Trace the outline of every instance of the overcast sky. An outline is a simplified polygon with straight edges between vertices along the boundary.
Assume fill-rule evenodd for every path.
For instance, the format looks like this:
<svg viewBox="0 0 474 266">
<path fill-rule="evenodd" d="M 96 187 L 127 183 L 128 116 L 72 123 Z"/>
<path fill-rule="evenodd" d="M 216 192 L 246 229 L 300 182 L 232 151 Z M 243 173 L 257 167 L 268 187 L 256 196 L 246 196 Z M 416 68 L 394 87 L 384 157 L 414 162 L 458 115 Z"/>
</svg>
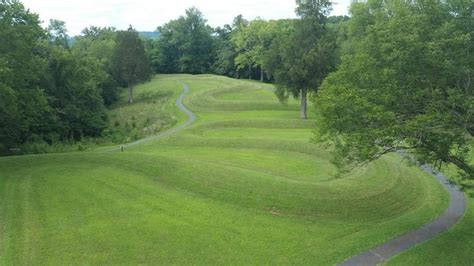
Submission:
<svg viewBox="0 0 474 266">
<path fill-rule="evenodd" d="M 91 25 L 98 26 L 113 26 L 119 29 L 126 29 L 130 24 L 139 31 L 153 31 L 159 26 L 184 14 L 185 9 L 194 6 L 198 7 L 203 13 L 209 24 L 214 27 L 230 24 L 235 16 L 242 14 L 247 20 L 259 17 L 267 19 L 294 18 L 295 0 L 176 0 L 99 0 L 60 1 L 56 0 L 22 0 L 21 2 L 31 11 L 40 15 L 41 20 L 47 22 L 52 18 L 65 21 L 70 35 L 74 36 L 80 33 L 82 29 Z M 347 13 L 350 0 L 334 0 L 332 15 L 342 15 Z"/>
</svg>

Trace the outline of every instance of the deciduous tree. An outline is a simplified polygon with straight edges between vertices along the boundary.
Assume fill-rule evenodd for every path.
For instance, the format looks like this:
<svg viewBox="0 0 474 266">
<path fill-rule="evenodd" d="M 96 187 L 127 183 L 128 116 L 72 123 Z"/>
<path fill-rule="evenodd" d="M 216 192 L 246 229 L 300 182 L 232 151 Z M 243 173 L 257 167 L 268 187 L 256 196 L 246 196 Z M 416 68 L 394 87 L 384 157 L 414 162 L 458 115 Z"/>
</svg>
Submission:
<svg viewBox="0 0 474 266">
<path fill-rule="evenodd" d="M 130 26 L 127 31 L 117 31 L 116 45 L 111 62 L 111 66 L 115 75 L 116 79 L 128 85 L 129 103 L 133 103 L 133 87 L 135 83 L 149 79 L 151 75 L 151 69 L 150 62 L 145 53 L 144 45 L 137 32 Z"/>
<path fill-rule="evenodd" d="M 473 16 L 474 4 L 470 1 L 371 1 L 351 5 L 352 17 L 349 23 L 349 43 L 345 50 L 340 67 L 326 79 L 316 100 L 318 119 L 318 135 L 321 140 L 332 140 L 336 148 L 336 161 L 343 166 L 371 161 L 387 153 L 402 149 L 415 155 L 420 161 L 439 165 L 451 163 L 457 166 L 466 178 L 474 178 L 474 168 L 469 163 L 469 138 L 473 136 L 474 120 L 474 92 L 472 80 L 472 71 L 474 67 Z"/>
<path fill-rule="evenodd" d="M 193 7 L 186 10 L 186 15 L 180 17 L 176 20 L 173 20 L 158 28 L 160 35 L 158 42 L 157 48 L 153 56 L 155 69 L 159 72 L 164 73 L 190 73 L 195 74 L 204 73 L 208 71 L 212 65 L 215 57 L 214 52 L 214 41 L 211 36 L 212 28 L 206 24 L 206 21 L 202 13 L 197 8 Z"/>
</svg>

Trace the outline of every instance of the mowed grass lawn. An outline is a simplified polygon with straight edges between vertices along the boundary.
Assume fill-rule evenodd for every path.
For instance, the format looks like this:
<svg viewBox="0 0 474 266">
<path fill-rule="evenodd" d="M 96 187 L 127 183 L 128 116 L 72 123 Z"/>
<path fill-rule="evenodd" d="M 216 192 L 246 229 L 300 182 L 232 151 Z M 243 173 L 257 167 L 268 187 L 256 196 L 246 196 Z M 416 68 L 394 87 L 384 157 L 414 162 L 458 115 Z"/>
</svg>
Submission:
<svg viewBox="0 0 474 266">
<path fill-rule="evenodd" d="M 159 75 L 150 83 L 137 88 L 137 94 L 143 89 L 172 90 L 174 99 L 183 91 L 180 81 L 187 83 L 191 90 L 184 103 L 198 115 L 197 122 L 179 134 L 134 146 L 122 153 L 103 148 L 90 152 L 0 158 L 0 264 L 245 264 L 335 264 L 355 254 L 426 223 L 441 214 L 448 205 L 448 195 L 433 178 L 395 155 L 390 155 L 339 178 L 334 178 L 335 168 L 330 162 L 331 155 L 328 149 L 309 142 L 315 124 L 313 120 L 299 121 L 297 101 L 282 105 L 278 103 L 269 85 L 209 75 Z M 179 125 L 187 119 L 173 106 L 168 106 L 167 112 L 172 113 Z"/>
</svg>

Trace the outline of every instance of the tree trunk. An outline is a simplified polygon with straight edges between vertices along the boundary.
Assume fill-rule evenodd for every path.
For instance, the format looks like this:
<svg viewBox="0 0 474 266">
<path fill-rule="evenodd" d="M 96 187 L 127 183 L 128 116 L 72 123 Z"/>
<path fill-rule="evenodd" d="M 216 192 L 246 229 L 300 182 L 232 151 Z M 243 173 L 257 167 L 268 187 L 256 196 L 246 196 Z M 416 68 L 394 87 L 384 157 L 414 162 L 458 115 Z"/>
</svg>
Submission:
<svg viewBox="0 0 474 266">
<path fill-rule="evenodd" d="M 128 88 L 129 100 L 129 104 L 132 104 L 133 102 L 133 86 L 132 81 L 129 81 L 128 84 Z"/>
<path fill-rule="evenodd" d="M 249 69 L 249 80 L 253 79 L 252 78 L 252 67 L 250 64 Z"/>
<path fill-rule="evenodd" d="M 239 69 L 236 69 L 236 79 L 239 79 Z"/>
<path fill-rule="evenodd" d="M 305 89 L 303 89 L 301 93 L 301 111 L 300 118 L 303 119 L 307 119 L 307 90 Z"/>
<path fill-rule="evenodd" d="M 260 82 L 264 82 L 264 72 L 262 68 L 260 68 L 260 75 L 261 73 L 260 78 Z"/>
</svg>

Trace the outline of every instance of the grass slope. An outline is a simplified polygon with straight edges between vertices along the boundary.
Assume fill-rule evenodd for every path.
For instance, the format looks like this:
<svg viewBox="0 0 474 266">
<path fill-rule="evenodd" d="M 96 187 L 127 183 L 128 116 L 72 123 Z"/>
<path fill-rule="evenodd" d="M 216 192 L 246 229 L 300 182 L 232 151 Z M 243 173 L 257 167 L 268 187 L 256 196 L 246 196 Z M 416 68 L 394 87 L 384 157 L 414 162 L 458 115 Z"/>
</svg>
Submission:
<svg viewBox="0 0 474 266">
<path fill-rule="evenodd" d="M 285 106 L 278 103 L 271 91 L 273 86 L 208 75 L 172 75 L 157 77 L 148 87 L 159 91 L 167 84 L 173 84 L 175 98 L 182 90 L 177 81 L 181 80 L 190 85 L 191 91 L 184 103 L 198 115 L 197 123 L 177 135 L 135 146 L 122 153 L 102 149 L 92 152 L 0 158 L 0 264 L 126 264 L 130 263 L 195 264 L 334 264 L 404 232 L 417 227 L 437 217 L 447 207 L 447 194 L 434 178 L 409 165 L 396 155 L 386 156 L 339 179 L 333 179 L 334 167 L 329 161 L 330 152 L 308 141 L 315 121 L 299 121 L 297 101 L 291 101 Z M 167 106 L 180 124 L 186 119 L 174 107 Z"/>
<path fill-rule="evenodd" d="M 117 103 L 113 105 L 108 113 L 109 121 L 109 125 L 104 134 L 104 140 L 115 143 L 121 143 L 128 142 L 154 135 L 175 125 L 180 120 L 185 118 L 174 105 L 174 99 L 178 97 L 181 92 L 182 85 L 175 79 L 162 77 L 162 78 L 155 77 L 151 82 L 140 85 L 135 89 L 134 104 L 128 104 L 128 91 L 122 90 L 121 100 Z"/>
</svg>

